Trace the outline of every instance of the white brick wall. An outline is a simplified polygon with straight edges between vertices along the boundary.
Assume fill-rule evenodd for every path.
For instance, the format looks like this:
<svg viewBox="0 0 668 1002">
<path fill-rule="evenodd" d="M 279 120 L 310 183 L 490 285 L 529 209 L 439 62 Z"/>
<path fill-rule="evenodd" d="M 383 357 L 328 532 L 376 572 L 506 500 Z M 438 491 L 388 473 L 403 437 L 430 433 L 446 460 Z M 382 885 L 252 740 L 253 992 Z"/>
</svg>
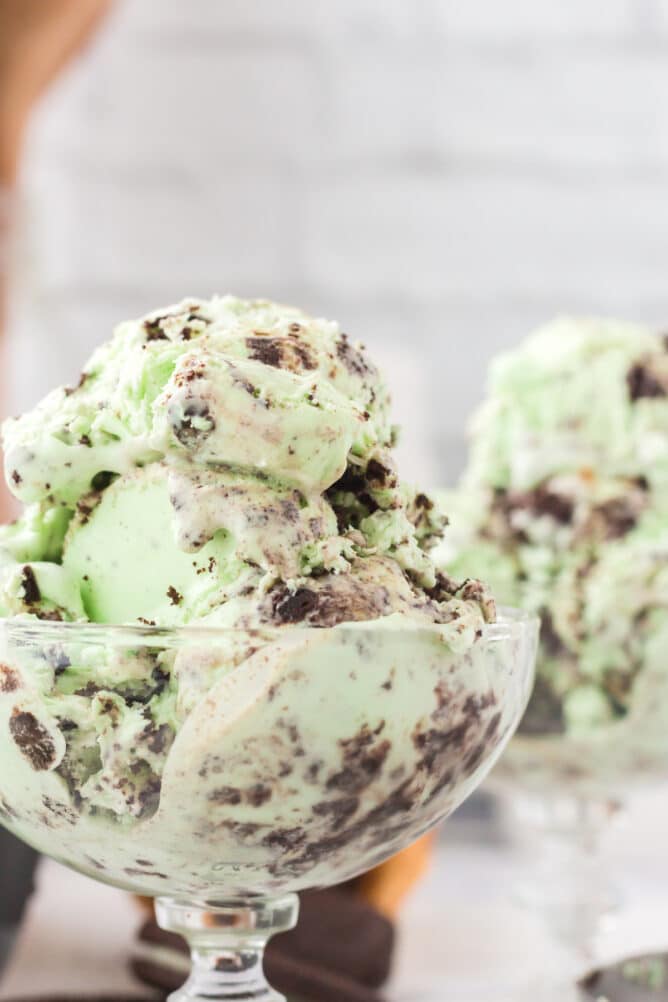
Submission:
<svg viewBox="0 0 668 1002">
<path fill-rule="evenodd" d="M 124 0 L 91 51 L 48 95 L 33 123 L 24 170 L 25 221 L 14 315 L 16 406 L 24 406 L 56 379 L 68 378 L 114 320 L 190 292 L 232 291 L 276 296 L 337 317 L 387 361 L 406 429 L 404 455 L 409 475 L 452 476 L 462 460 L 464 420 L 482 391 L 482 371 L 489 356 L 556 311 L 614 312 L 661 323 L 668 319 L 668 0 L 320 0 Z"/>
</svg>

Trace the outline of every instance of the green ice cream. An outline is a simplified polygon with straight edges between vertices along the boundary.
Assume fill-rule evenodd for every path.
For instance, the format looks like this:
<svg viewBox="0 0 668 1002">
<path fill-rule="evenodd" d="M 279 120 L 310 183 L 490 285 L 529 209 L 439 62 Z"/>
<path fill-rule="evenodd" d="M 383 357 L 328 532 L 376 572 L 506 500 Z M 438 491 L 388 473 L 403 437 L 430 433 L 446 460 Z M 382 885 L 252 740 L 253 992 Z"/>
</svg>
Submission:
<svg viewBox="0 0 668 1002">
<path fill-rule="evenodd" d="M 14 494 L 28 506 L 19 522 L 0 530 L 0 610 L 11 617 L 156 627 L 235 628 L 214 649 L 189 654 L 168 643 L 162 653 L 142 647 L 121 653 L 101 644 L 93 657 L 85 647 L 54 645 L 30 657 L 24 649 L 16 682 L 0 688 L 15 746 L 31 767 L 46 760 L 80 813 L 108 812 L 123 824 L 152 816 L 158 808 L 165 765 L 187 721 L 217 684 L 261 652 L 273 650 L 277 631 L 375 622 L 416 627 L 437 624 L 440 642 L 458 653 L 472 648 L 485 623 L 494 619 L 494 604 L 478 581 L 459 584 L 437 569 L 429 553 L 442 535 L 446 520 L 433 500 L 399 482 L 391 450 L 394 440 L 386 388 L 364 349 L 331 323 L 276 304 L 223 297 L 204 302 L 189 300 L 118 327 L 111 340 L 96 351 L 74 387 L 54 390 L 31 412 L 4 425 L 6 478 Z M 340 672 L 365 653 L 340 642 Z"/>
<path fill-rule="evenodd" d="M 488 398 L 474 420 L 470 462 L 459 489 L 448 500 L 453 526 L 438 556 L 455 575 L 464 568 L 490 582 L 499 601 L 518 604 L 543 615 L 542 652 L 535 695 L 523 726 L 525 731 L 587 733 L 627 715 L 633 707 L 641 677 L 666 680 L 668 637 L 668 341 L 643 328 L 611 321 L 560 319 L 537 332 L 514 351 L 497 359 L 491 369 Z"/>
</svg>

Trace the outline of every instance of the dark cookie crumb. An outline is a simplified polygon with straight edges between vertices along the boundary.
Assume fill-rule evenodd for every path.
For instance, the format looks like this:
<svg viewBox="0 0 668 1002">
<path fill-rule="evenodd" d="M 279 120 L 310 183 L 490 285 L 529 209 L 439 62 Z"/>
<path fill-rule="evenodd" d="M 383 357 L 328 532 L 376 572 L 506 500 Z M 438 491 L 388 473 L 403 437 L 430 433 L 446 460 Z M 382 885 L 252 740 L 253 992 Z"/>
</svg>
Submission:
<svg viewBox="0 0 668 1002">
<path fill-rule="evenodd" d="M 167 319 L 167 315 L 150 320 L 145 320 L 143 325 L 146 333 L 146 342 L 169 339 L 163 330 L 161 325 L 163 320 Z"/>
<path fill-rule="evenodd" d="M 177 591 L 177 589 L 172 585 L 170 585 L 167 590 L 167 597 L 170 599 L 170 603 L 175 606 L 180 605 L 183 600 L 183 595 Z"/>
<path fill-rule="evenodd" d="M 33 606 L 39 603 L 41 599 L 41 594 L 33 569 L 28 565 L 24 565 L 22 569 L 21 586 L 24 600 L 28 606 Z"/>
<path fill-rule="evenodd" d="M 349 794 L 359 794 L 377 778 L 391 749 L 391 743 L 387 740 L 377 741 L 377 737 L 384 729 L 383 725 L 372 732 L 366 723 L 356 736 L 339 742 L 343 752 L 342 769 L 329 777 L 326 784 L 326 789 L 343 791 Z"/>
<path fill-rule="evenodd" d="M 241 789 L 234 787 L 225 786 L 213 790 L 209 795 L 208 799 L 213 803 L 224 805 L 236 806 L 240 804 L 242 800 Z"/>
<path fill-rule="evenodd" d="M 0 664 L 0 693 L 6 694 L 14 692 L 20 688 L 21 684 L 19 675 L 15 670 L 4 664 Z"/>
<path fill-rule="evenodd" d="M 15 709 L 9 721 L 9 727 L 12 738 L 24 756 L 28 760 L 35 771 L 46 771 L 52 767 L 56 758 L 56 750 L 54 742 L 50 734 L 32 713 Z"/>
<path fill-rule="evenodd" d="M 629 371 L 627 375 L 627 384 L 630 398 L 633 403 L 642 398 L 654 398 L 665 397 L 668 391 L 665 385 L 644 365 L 639 363 L 633 366 Z"/>
<path fill-rule="evenodd" d="M 183 418 L 173 423 L 174 434 L 180 443 L 189 448 L 197 442 L 204 439 L 215 429 L 216 425 L 208 404 L 201 400 L 191 400 L 184 409 Z M 193 419 L 199 419 L 204 422 L 205 427 L 197 427 Z"/>
<path fill-rule="evenodd" d="M 319 602 L 317 593 L 303 586 L 292 593 L 279 589 L 274 599 L 273 612 L 275 620 L 280 623 L 296 623 L 304 621 L 309 615 L 317 610 Z"/>
<path fill-rule="evenodd" d="M 272 795 L 272 791 L 271 787 L 261 784 L 256 784 L 248 789 L 245 793 L 244 798 L 246 802 L 255 807 L 260 807 L 271 799 Z"/>
<path fill-rule="evenodd" d="M 85 372 L 82 372 L 76 385 L 72 387 L 65 387 L 64 392 L 67 397 L 71 395 L 83 386 L 89 377 L 89 374 Z"/>
<path fill-rule="evenodd" d="M 369 375 L 371 371 L 370 367 L 361 350 L 354 346 L 350 341 L 347 334 L 342 333 L 336 347 L 337 354 L 339 358 L 350 373 L 359 377 L 364 377 Z"/>
</svg>

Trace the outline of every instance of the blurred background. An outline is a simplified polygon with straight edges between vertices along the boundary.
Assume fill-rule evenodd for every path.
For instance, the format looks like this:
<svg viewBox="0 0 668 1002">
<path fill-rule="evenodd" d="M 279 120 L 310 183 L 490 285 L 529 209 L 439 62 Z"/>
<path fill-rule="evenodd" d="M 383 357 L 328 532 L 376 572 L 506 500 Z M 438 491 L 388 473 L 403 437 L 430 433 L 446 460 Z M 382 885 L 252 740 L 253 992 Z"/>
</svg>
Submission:
<svg viewBox="0 0 668 1002">
<path fill-rule="evenodd" d="M 26 407 L 54 384 L 68 380 L 116 321 L 179 298 L 222 291 L 274 297 L 338 319 L 349 333 L 364 340 L 386 365 L 405 432 L 402 464 L 410 477 L 443 482 L 454 479 L 463 462 L 465 420 L 481 395 L 487 359 L 556 311 L 611 313 L 661 324 L 668 318 L 665 264 L 668 254 L 668 4 L 662 0 L 562 0 L 558 5 L 525 0 L 339 0 L 189 0 L 115 0 L 100 30 L 35 105 L 27 129 L 18 179 L 18 216 L 9 330 L 12 411 Z"/>
</svg>

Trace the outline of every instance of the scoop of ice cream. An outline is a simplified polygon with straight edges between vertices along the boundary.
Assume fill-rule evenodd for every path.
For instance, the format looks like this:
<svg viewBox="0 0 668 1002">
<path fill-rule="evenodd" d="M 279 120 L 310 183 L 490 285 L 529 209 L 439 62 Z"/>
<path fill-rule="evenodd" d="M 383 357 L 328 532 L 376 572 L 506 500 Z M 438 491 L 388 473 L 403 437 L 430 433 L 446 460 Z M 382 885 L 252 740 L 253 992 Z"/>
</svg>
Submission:
<svg viewBox="0 0 668 1002">
<path fill-rule="evenodd" d="M 218 463 L 275 477 L 308 492 L 325 490 L 344 473 L 349 452 L 363 455 L 374 445 L 390 442 L 387 395 L 377 371 L 360 345 L 353 342 L 333 323 L 312 318 L 297 310 L 261 301 L 246 302 L 228 296 L 205 302 L 188 301 L 119 326 L 112 339 L 92 356 L 75 387 L 55 389 L 35 410 L 3 426 L 7 483 L 20 500 L 75 505 L 79 498 L 97 487 L 96 478 L 131 472 L 134 468 L 172 453 L 180 461 L 201 466 Z"/>
<path fill-rule="evenodd" d="M 32 412 L 3 426 L 7 479 L 16 496 L 30 504 L 21 520 L 0 532 L 0 610 L 9 615 L 137 626 L 217 628 L 215 644 L 168 645 L 162 656 L 141 649 L 120 658 L 111 645 L 72 645 L 22 657 L 21 685 L 7 690 L 6 714 L 25 759 L 31 733 L 42 750 L 32 765 L 59 778 L 76 812 L 145 820 L 158 809 L 164 768 L 179 732 L 215 686 L 259 656 L 272 665 L 277 635 L 334 628 L 347 623 L 382 622 L 384 630 L 437 624 L 438 642 L 459 653 L 473 648 L 485 622 L 494 619 L 494 603 L 482 585 L 467 578 L 462 585 L 438 571 L 430 554 L 448 521 L 433 498 L 400 482 L 391 451 L 394 438 L 383 381 L 361 345 L 348 338 L 337 325 L 276 304 L 223 297 L 204 302 L 190 300 L 119 326 L 110 341 L 95 352 L 75 387 L 53 391 Z"/>
<path fill-rule="evenodd" d="M 543 615 L 540 685 L 524 725 L 533 732 L 563 730 L 583 733 L 629 713 L 640 674 L 653 675 L 657 669 L 657 652 L 668 639 L 668 341 L 646 329 L 611 321 L 562 319 L 544 328 L 492 365 L 488 398 L 474 420 L 470 462 L 459 489 L 446 501 L 453 527 L 438 556 L 455 575 L 464 568 L 489 580 L 499 601 L 520 604 Z"/>
</svg>

